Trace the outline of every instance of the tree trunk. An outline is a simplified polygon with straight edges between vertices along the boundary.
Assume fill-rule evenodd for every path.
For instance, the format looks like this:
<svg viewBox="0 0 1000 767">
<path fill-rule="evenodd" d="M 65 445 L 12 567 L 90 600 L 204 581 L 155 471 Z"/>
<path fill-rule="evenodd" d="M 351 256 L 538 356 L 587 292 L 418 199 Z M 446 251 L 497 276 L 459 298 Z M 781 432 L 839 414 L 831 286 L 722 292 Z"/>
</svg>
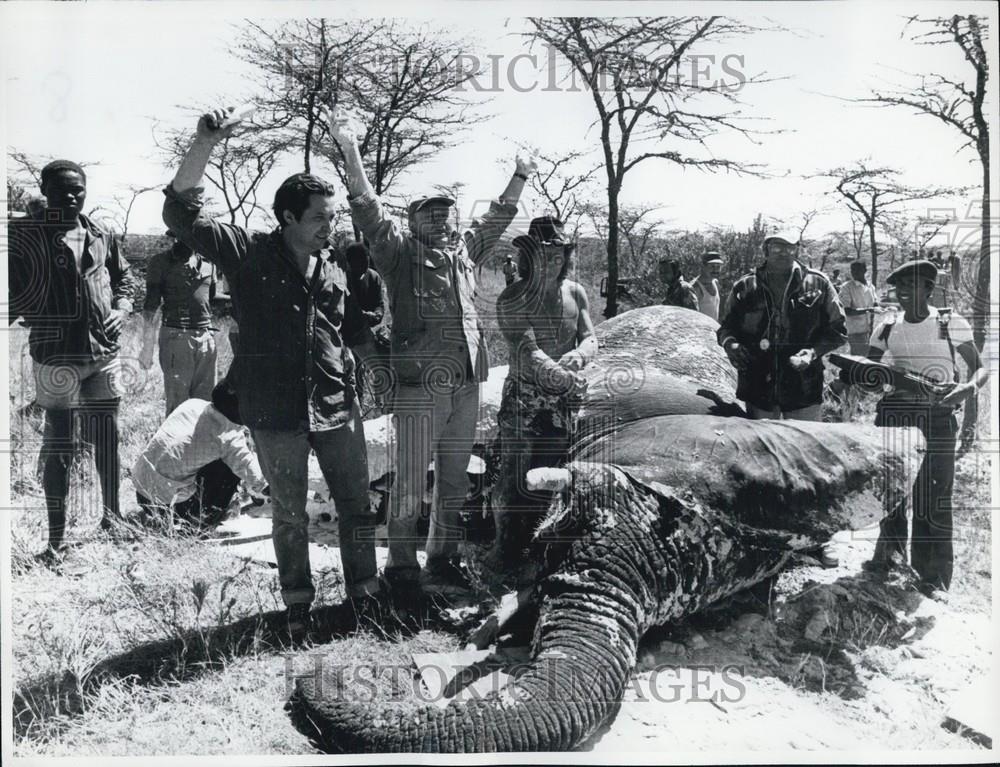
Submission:
<svg viewBox="0 0 1000 767">
<path fill-rule="evenodd" d="M 873 197 L 869 223 L 869 237 L 871 253 L 871 280 L 873 285 L 877 285 L 878 273 L 878 257 L 875 226 L 876 218 L 876 205 L 874 197 Z"/>
<path fill-rule="evenodd" d="M 989 149 L 987 144 L 985 151 L 981 156 L 983 165 L 983 194 L 981 216 L 981 241 L 978 267 L 973 305 L 973 335 L 976 346 L 981 353 L 985 344 L 987 329 L 989 324 L 990 304 L 991 238 L 989 161 Z"/>
<path fill-rule="evenodd" d="M 618 255 L 619 245 L 619 224 L 618 189 L 609 185 L 608 195 L 609 197 L 608 216 L 607 263 L 608 268 L 607 299 L 604 314 L 606 318 L 614 317 L 618 310 L 617 294 L 619 273 Z"/>
</svg>

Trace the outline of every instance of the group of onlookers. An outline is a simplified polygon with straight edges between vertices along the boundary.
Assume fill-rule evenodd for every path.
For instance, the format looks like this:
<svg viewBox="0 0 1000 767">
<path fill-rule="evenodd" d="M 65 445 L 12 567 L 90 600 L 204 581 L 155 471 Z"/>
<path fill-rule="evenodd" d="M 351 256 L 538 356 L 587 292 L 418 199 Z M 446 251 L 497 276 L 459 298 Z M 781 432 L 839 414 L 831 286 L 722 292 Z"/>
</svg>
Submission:
<svg viewBox="0 0 1000 767">
<path fill-rule="evenodd" d="M 454 199 L 440 195 L 421 196 L 408 205 L 406 230 L 386 210 L 367 179 L 349 122 L 342 114 L 324 114 L 345 165 L 352 220 L 365 239 L 336 255 L 329 247 L 335 210 L 333 185 L 311 174 L 296 174 L 283 181 L 274 198 L 275 231 L 259 233 L 215 219 L 202 208 L 202 176 L 213 150 L 239 123 L 228 110 L 204 114 L 164 198 L 163 217 L 175 242 L 147 265 L 140 365 L 151 368 L 157 328 L 166 402 L 166 417 L 130 471 L 139 506 L 148 517 L 169 513 L 198 525 L 220 521 L 241 483 L 258 503 L 269 495 L 279 579 L 291 635 L 308 635 L 315 592 L 309 558 L 307 459 L 314 452 L 336 507 L 346 594 L 360 623 L 401 625 L 424 597 L 468 593 L 472 584 L 459 556 L 469 460 L 479 411 L 479 385 L 489 374 L 485 335 L 475 307 L 476 271 L 516 215 L 519 196 L 536 165 L 520 158 L 501 195 L 464 231 L 457 227 Z M 859 261 L 838 293 L 830 279 L 799 261 L 797 236 L 770 235 L 759 268 L 737 279 L 725 301 L 719 285 L 723 254 L 706 252 L 697 279 L 685 283 L 676 259 L 659 263 L 665 303 L 697 311 L 719 322 L 718 340 L 738 372 L 738 393 L 751 417 L 820 420 L 824 386 L 823 356 L 845 344 L 875 360 L 888 352 L 894 364 L 937 380 L 958 380 L 957 358 L 965 360 L 972 375 L 943 398 L 888 393 L 879 404 L 878 424 L 916 424 L 928 438 L 928 451 L 915 496 L 913 564 L 930 588 L 948 588 L 951 576 L 951 490 L 958 430 L 954 410 L 966 402 L 962 446 L 969 446 L 975 424 L 975 392 L 987 378 L 965 319 L 927 305 L 938 271 L 930 261 L 908 262 L 888 276 L 904 311 L 873 322 L 879 303 Z M 46 412 L 41 460 L 49 523 L 48 560 L 62 558 L 75 419 L 84 439 L 94 444 L 107 528 L 120 521 L 118 446 L 122 328 L 136 294 L 134 277 L 114 238 L 83 214 L 87 175 L 75 162 L 55 161 L 41 171 L 46 207 L 10 224 L 10 321 L 22 318 L 30 329 L 36 400 Z M 574 248 L 558 218 L 542 216 L 512 242 L 518 254 L 504 263 L 505 286 L 495 310 L 511 359 L 499 415 L 503 468 L 495 496 L 505 510 L 538 512 L 548 498 L 523 487 L 526 470 L 559 462 L 572 432 L 571 400 L 586 388 L 580 372 L 598 353 L 585 290 L 570 278 Z M 370 395 L 391 400 L 396 443 L 386 568 L 377 571 L 365 440 L 358 400 L 357 367 L 385 363 L 375 331 L 384 320 L 383 290 L 391 312 L 391 382 Z M 231 297 L 236 328 L 233 365 L 219 381 L 211 300 Z M 521 523 L 534 515 L 500 514 L 493 562 L 500 570 L 523 562 Z M 880 567 L 896 564 L 906 537 L 905 515 L 896 508 L 884 525 L 876 559 Z M 416 533 L 429 465 L 433 460 L 436 486 L 423 567 L 416 556 L 424 537 Z M 222 275 L 229 296 L 217 290 Z"/>
</svg>

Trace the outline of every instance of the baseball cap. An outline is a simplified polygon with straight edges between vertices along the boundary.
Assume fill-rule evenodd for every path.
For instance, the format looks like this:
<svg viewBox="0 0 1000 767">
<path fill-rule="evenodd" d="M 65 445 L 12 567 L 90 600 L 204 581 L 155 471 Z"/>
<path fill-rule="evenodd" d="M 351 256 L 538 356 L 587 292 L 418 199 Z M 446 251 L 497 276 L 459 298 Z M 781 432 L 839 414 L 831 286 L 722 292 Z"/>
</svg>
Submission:
<svg viewBox="0 0 1000 767">
<path fill-rule="evenodd" d="M 429 205 L 434 204 L 449 206 L 455 205 L 455 200 L 449 197 L 441 195 L 433 195 L 414 199 L 409 203 L 408 210 L 408 216 L 412 218 L 418 211 Z"/>
</svg>

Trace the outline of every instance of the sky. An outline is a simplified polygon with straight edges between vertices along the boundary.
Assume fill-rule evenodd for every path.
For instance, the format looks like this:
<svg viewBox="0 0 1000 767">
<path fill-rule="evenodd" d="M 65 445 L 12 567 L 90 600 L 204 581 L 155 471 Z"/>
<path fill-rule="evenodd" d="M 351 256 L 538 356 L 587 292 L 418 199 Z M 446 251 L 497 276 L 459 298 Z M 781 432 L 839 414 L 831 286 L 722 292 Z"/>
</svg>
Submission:
<svg viewBox="0 0 1000 767">
<path fill-rule="evenodd" d="M 793 223 L 804 210 L 821 209 L 808 234 L 850 228 L 843 203 L 829 194 L 830 182 L 805 176 L 871 156 L 873 163 L 899 169 L 905 182 L 915 185 L 971 186 L 980 184 L 979 160 L 971 149 L 956 153 L 961 143 L 956 131 L 932 119 L 897 110 L 864 108 L 841 99 L 867 94 L 868 87 L 906 72 L 936 71 L 961 78 L 970 70 L 956 48 L 916 46 L 900 36 L 904 14 L 916 8 L 923 15 L 969 11 L 989 16 L 996 31 L 996 6 L 991 3 L 752 3 L 692 5 L 683 3 L 443 2 L 418 6 L 422 15 L 411 19 L 472 39 L 475 54 L 500 56 L 504 67 L 526 50 L 524 15 L 725 13 L 757 24 L 783 27 L 728 43 L 713 53 L 743 57 L 743 72 L 782 78 L 741 90 L 744 114 L 766 130 L 779 131 L 751 142 L 735 134 L 720 136 L 709 145 L 713 155 L 766 165 L 768 179 L 706 172 L 652 159 L 627 174 L 622 202 L 652 206 L 667 229 L 747 228 L 756 213 Z M 88 171 L 89 203 L 107 205 L 129 185 L 167 184 L 173 173 L 163 165 L 153 141 L 152 124 L 195 127 L 189 109 L 222 97 L 234 104 L 246 96 L 251 69 L 226 51 L 243 19 L 354 15 L 413 16 L 415 5 L 396 3 L 257 4 L 247 3 L 92 3 L 6 3 L 2 8 L 3 87 L 5 144 L 21 151 L 100 163 Z M 552 153 L 581 149 L 600 163 L 598 135 L 590 127 L 596 113 L 589 93 L 522 89 L 546 78 L 545 72 L 533 73 L 531 61 L 516 62 L 519 90 L 505 82 L 482 108 L 491 116 L 478 122 L 435 158 L 410 171 L 400 183 L 400 192 L 415 196 L 437 185 L 464 182 L 463 216 L 475 203 L 498 195 L 509 176 L 501 161 L 512 159 L 517 142 L 526 142 Z M 913 214 L 953 212 L 959 222 L 948 236 L 968 239 L 978 216 L 977 192 L 925 204 Z M 160 193 L 140 196 L 130 220 L 130 232 L 162 232 Z M 293 160 L 276 168 L 260 191 L 267 201 L 284 176 L 300 169 Z M 998 113 L 994 87 L 988 114 Z M 541 212 L 527 200 L 526 216 Z"/>
</svg>

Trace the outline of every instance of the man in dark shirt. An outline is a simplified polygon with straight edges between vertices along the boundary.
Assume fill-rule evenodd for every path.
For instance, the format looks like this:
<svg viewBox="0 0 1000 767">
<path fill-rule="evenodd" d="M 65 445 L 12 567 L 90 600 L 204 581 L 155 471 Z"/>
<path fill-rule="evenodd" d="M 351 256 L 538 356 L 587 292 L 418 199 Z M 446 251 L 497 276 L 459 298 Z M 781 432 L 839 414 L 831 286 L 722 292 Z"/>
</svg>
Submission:
<svg viewBox="0 0 1000 767">
<path fill-rule="evenodd" d="M 216 221 L 201 210 L 200 190 L 204 169 L 216 144 L 230 134 L 239 121 L 225 109 L 201 116 L 196 135 L 166 193 L 163 220 L 191 248 L 217 264 L 225 276 L 239 311 L 240 343 L 234 363 L 237 395 L 243 420 L 251 430 L 263 473 L 271 488 L 273 537 L 283 600 L 287 606 L 288 630 L 294 640 L 306 637 L 311 629 L 310 607 L 315 595 L 309 560 L 308 516 L 306 512 L 308 451 L 313 450 L 336 503 L 346 593 L 360 621 L 382 617 L 374 548 L 374 517 L 368 502 L 369 479 L 363 426 L 352 383 L 353 358 L 342 336 L 347 277 L 325 250 L 335 212 L 332 185 L 310 174 L 297 174 L 285 180 L 276 192 L 273 209 L 280 227 L 271 233 L 256 232 Z"/>
<path fill-rule="evenodd" d="M 72 161 L 58 160 L 47 164 L 41 173 L 41 189 L 47 204 L 33 216 L 9 222 L 9 323 L 21 318 L 30 329 L 29 346 L 32 359 L 36 401 L 46 412 L 41 458 L 49 526 L 48 559 L 58 559 L 65 549 L 66 501 L 74 452 L 73 421 L 78 416 L 83 439 L 92 444 L 103 496 L 103 528 L 119 515 L 119 470 L 117 414 L 121 394 L 119 340 L 125 318 L 131 311 L 134 286 L 130 270 L 113 235 L 82 214 L 87 191 L 85 171 Z"/>
<path fill-rule="evenodd" d="M 383 282 L 377 271 L 371 267 L 367 245 L 357 242 L 348 246 L 345 251 L 349 295 L 347 301 L 347 315 L 344 322 L 346 342 L 354 354 L 358 364 L 357 382 L 359 399 L 362 395 L 361 384 L 366 372 L 374 372 L 375 390 L 369 393 L 377 402 L 381 400 L 389 380 L 387 359 L 382 359 L 373 329 L 383 321 L 384 313 Z"/>
<path fill-rule="evenodd" d="M 824 273 L 808 267 L 798 260 L 799 236 L 789 233 L 768 235 L 763 242 L 765 260 L 755 271 L 741 277 L 734 285 L 717 333 L 718 340 L 738 373 L 737 396 L 746 403 L 749 416 L 754 419 L 822 420 L 822 398 L 824 378 L 823 356 L 844 344 L 847 338 L 844 314 L 836 291 Z M 830 548 L 822 547 L 815 551 L 823 567 L 836 567 L 838 563 Z"/>
<path fill-rule="evenodd" d="M 699 305 L 697 295 L 683 279 L 679 260 L 667 257 L 660 260 L 658 267 L 660 278 L 664 285 L 664 297 L 663 304 L 685 308 L 695 311 L 699 311 Z"/>
<path fill-rule="evenodd" d="M 146 277 L 147 290 L 143 307 L 144 341 L 139 361 L 146 370 L 152 365 L 156 313 L 162 302 L 163 316 L 159 334 L 159 359 L 164 378 L 166 416 L 188 398 L 210 399 L 216 380 L 216 344 L 212 330 L 210 300 L 215 297 L 217 283 L 215 266 L 182 242 L 176 240 L 172 247 L 153 256 L 148 265 Z"/>
</svg>

